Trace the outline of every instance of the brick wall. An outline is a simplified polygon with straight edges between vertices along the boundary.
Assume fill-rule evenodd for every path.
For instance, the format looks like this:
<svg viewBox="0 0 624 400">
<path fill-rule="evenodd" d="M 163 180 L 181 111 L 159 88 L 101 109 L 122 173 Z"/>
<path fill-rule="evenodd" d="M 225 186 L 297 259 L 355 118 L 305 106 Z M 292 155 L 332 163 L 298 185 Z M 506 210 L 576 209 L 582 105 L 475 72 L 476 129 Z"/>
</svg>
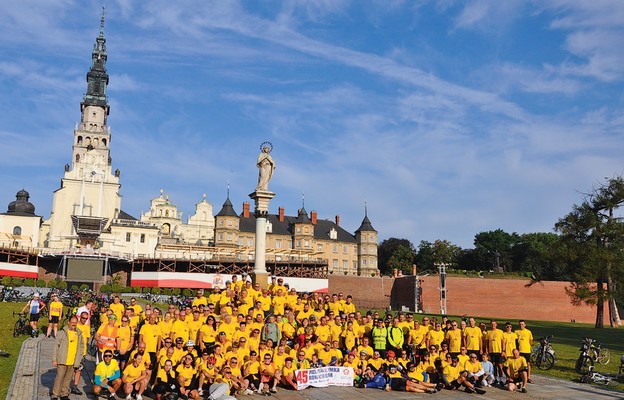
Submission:
<svg viewBox="0 0 624 400">
<path fill-rule="evenodd" d="M 570 284 L 566 282 L 540 282 L 529 286 L 529 280 L 496 279 L 459 277 L 447 277 L 447 312 L 450 316 L 467 314 L 471 316 L 494 317 L 501 319 L 523 319 L 546 320 L 568 322 L 573 319 L 577 322 L 595 323 L 595 307 L 586 305 L 576 306 L 572 305 L 565 289 Z M 407 276 L 394 278 L 386 277 L 362 277 L 329 275 L 329 293 L 341 292 L 352 295 L 356 304 L 363 308 L 384 308 L 391 304 L 394 311 L 404 306 L 414 309 L 414 276 Z M 440 313 L 439 275 L 420 277 L 422 291 L 421 304 L 423 311 L 429 313 Z"/>
</svg>

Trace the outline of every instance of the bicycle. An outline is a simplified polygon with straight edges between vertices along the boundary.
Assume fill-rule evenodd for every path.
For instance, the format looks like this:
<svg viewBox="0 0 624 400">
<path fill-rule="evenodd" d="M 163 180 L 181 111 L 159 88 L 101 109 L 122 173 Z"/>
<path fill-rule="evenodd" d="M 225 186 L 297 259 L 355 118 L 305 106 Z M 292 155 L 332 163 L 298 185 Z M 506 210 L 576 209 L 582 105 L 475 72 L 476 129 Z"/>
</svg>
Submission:
<svg viewBox="0 0 624 400">
<path fill-rule="evenodd" d="M 553 337 L 553 335 L 549 335 L 544 337 L 539 340 L 540 344 L 536 346 L 532 353 L 530 358 L 531 364 L 537 366 L 538 369 L 543 370 L 550 370 L 556 361 L 556 357 L 555 352 L 550 343 L 549 339 Z"/>
<path fill-rule="evenodd" d="M 27 319 L 28 313 L 19 313 L 13 312 L 13 316 L 18 318 L 14 325 L 13 336 L 18 337 L 23 334 L 27 334 L 30 335 L 30 328 L 28 317 Z"/>
<path fill-rule="evenodd" d="M 609 364 L 610 358 L 610 352 L 607 348 L 603 348 L 600 342 L 590 338 L 584 338 L 581 343 L 580 354 L 575 365 L 575 369 L 578 373 L 585 374 L 591 371 L 595 363 L 597 362 L 603 365 Z"/>
<path fill-rule="evenodd" d="M 580 378 L 580 383 L 591 383 L 591 382 L 608 386 L 614 386 L 619 384 L 618 380 L 620 376 L 619 374 L 603 374 L 593 371 L 593 365 L 589 371 Z"/>
</svg>

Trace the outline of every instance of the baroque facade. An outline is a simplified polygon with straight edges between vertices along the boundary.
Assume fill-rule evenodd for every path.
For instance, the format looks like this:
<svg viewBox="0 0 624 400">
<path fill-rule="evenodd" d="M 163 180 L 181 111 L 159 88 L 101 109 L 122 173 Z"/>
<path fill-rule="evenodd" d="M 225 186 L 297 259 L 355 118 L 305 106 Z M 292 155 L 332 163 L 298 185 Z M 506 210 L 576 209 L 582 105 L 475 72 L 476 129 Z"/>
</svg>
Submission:
<svg viewBox="0 0 624 400">
<path fill-rule="evenodd" d="M 34 214 L 35 207 L 29 202 L 29 193 L 21 189 L 5 214 L 0 214 L 0 247 L 22 248 L 45 257 L 64 257 L 78 253 L 83 256 L 108 257 L 123 262 L 144 258 L 181 259 L 211 259 L 227 253 L 244 260 L 254 260 L 255 218 L 247 201 L 243 205 L 243 211 L 239 214 L 235 212 L 229 197 L 215 216 L 205 194 L 195 207 L 195 212 L 184 221 L 182 213 L 163 191 L 150 201 L 150 208 L 137 219 L 121 209 L 121 171 L 113 168 L 111 153 L 111 131 L 108 125 L 110 107 L 106 91 L 109 79 L 106 68 L 107 56 L 103 16 L 101 29 L 93 47 L 91 68 L 87 74 L 87 90 L 80 104 L 81 117 L 73 132 L 71 162 L 65 165 L 60 187 L 54 192 L 50 217 L 45 220 Z M 267 258 L 276 261 L 300 260 L 326 264 L 330 273 L 373 275 L 377 273 L 377 234 L 366 214 L 359 229 L 353 235 L 341 227 L 339 217 L 332 221 L 319 218 L 314 210 L 309 215 L 302 207 L 295 216 L 287 216 L 281 206 L 277 215 L 269 215 L 267 225 Z"/>
</svg>

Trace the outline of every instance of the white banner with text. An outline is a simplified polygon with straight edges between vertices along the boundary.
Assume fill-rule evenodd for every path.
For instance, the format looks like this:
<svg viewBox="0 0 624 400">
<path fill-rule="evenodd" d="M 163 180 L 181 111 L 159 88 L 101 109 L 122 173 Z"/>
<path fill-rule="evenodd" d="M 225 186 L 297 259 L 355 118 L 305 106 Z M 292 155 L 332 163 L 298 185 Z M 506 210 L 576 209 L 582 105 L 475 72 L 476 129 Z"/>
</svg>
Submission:
<svg viewBox="0 0 624 400">
<path fill-rule="evenodd" d="M 353 386 L 354 372 L 352 367 L 338 367 L 330 366 L 320 368 L 301 370 L 296 370 L 295 375 L 297 383 L 297 390 L 301 390 L 310 386 L 317 387 L 340 386 Z"/>
</svg>

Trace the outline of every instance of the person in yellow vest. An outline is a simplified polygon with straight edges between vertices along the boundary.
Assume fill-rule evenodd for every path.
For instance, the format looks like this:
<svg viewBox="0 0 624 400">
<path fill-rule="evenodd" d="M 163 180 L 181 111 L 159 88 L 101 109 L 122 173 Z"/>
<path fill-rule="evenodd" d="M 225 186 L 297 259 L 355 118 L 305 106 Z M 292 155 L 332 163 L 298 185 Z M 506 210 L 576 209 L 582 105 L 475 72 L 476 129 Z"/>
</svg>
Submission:
<svg viewBox="0 0 624 400">
<path fill-rule="evenodd" d="M 116 314 L 110 314 L 108 318 L 108 324 L 100 326 L 94 337 L 97 343 L 98 349 L 98 362 L 103 360 L 103 355 L 104 351 L 108 350 L 115 351 L 119 350 L 120 345 L 120 341 L 118 335 L 118 328 L 116 325 L 117 319 Z"/>
<path fill-rule="evenodd" d="M 52 300 L 49 305 L 49 322 L 47 330 L 46 337 L 47 338 L 51 337 L 52 329 L 55 338 L 58 331 L 58 324 L 61 319 L 62 321 L 63 311 L 63 304 L 59 299 L 58 294 L 52 294 Z"/>
<path fill-rule="evenodd" d="M 104 360 L 97 364 L 94 373 L 94 384 L 92 390 L 98 399 L 102 390 L 108 390 L 109 396 L 108 394 L 109 399 L 116 399 L 115 394 L 122 384 L 120 368 L 118 362 L 113 357 L 113 351 L 108 350 L 103 353 Z"/>
<path fill-rule="evenodd" d="M 142 400 L 142 395 L 146 388 L 148 383 L 148 379 L 146 369 L 143 362 L 143 358 L 142 354 L 136 354 L 130 361 L 123 371 L 122 380 L 123 385 L 126 396 L 126 400 L 131 400 L 133 392 L 136 392 L 136 400 Z"/>
</svg>

